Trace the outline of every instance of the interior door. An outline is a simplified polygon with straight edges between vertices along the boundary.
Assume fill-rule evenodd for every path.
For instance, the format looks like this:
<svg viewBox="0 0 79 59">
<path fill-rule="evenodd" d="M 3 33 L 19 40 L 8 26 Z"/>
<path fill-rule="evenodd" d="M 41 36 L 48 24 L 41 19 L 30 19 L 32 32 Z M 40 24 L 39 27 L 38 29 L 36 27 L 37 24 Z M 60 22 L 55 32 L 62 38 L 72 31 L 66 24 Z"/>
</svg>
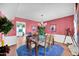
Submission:
<svg viewBox="0 0 79 59">
<path fill-rule="evenodd" d="M 26 24 L 23 22 L 16 22 L 16 36 L 21 36 L 25 35 L 26 31 Z"/>
</svg>

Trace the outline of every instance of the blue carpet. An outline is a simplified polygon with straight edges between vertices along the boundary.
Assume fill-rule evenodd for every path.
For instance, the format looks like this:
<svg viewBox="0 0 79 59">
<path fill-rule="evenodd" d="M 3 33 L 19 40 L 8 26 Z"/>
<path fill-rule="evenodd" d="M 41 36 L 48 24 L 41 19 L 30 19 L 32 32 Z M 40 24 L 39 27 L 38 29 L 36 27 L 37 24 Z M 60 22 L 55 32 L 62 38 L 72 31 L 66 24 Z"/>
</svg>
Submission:
<svg viewBox="0 0 79 59">
<path fill-rule="evenodd" d="M 61 56 L 64 50 L 64 48 L 59 45 L 55 44 L 56 45 L 52 45 L 50 48 L 46 48 L 46 56 Z M 30 55 L 30 53 L 28 49 L 27 50 L 26 45 L 22 45 L 24 46 L 20 46 L 16 51 L 17 51 L 18 56 L 35 56 L 35 49 L 33 47 L 32 51 L 32 55 Z M 44 47 L 41 47 L 40 45 L 39 49 L 38 56 L 44 56 Z"/>
</svg>

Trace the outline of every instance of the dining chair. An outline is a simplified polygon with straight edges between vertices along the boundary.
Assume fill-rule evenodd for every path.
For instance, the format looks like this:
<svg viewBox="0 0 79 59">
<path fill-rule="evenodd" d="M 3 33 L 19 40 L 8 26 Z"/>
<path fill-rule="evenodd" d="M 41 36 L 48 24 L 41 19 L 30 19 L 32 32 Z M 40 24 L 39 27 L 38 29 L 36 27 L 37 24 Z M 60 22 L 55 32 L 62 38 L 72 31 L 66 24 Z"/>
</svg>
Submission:
<svg viewBox="0 0 79 59">
<path fill-rule="evenodd" d="M 54 46 L 54 36 L 50 34 L 47 34 L 46 36 L 44 49 L 44 55 L 46 55 L 46 49 L 48 46 L 49 50 L 53 44 Z"/>
</svg>

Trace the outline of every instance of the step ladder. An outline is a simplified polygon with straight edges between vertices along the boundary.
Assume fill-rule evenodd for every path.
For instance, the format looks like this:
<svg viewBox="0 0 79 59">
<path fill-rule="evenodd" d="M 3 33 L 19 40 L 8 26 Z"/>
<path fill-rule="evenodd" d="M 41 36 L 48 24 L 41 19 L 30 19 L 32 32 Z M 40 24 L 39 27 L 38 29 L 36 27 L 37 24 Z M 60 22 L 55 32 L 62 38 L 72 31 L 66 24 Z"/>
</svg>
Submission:
<svg viewBox="0 0 79 59">
<path fill-rule="evenodd" d="M 74 36 L 70 30 L 70 28 L 68 28 L 67 30 L 66 28 L 66 33 L 63 43 L 65 43 L 67 37 L 70 36 L 72 43 L 72 45 L 76 46 L 79 50 L 79 47 L 76 41 L 75 40 Z M 69 43 L 68 47 L 70 45 Z M 75 47 L 74 46 L 74 48 L 75 48 Z"/>
</svg>

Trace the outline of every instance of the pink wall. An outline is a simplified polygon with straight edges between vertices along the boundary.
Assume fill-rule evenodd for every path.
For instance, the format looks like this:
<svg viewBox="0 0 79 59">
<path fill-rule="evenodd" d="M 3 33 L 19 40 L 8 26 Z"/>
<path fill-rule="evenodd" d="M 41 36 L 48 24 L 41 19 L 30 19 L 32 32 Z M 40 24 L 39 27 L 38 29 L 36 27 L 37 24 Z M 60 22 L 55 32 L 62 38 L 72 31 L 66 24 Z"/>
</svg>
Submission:
<svg viewBox="0 0 79 59">
<path fill-rule="evenodd" d="M 57 19 L 49 21 L 46 21 L 47 24 L 46 29 L 46 33 L 53 34 L 63 34 L 61 35 L 65 34 L 65 29 L 68 27 L 70 27 L 72 32 L 74 32 L 74 22 L 73 24 L 74 16 L 72 15 L 70 16 L 69 16 Z M 26 24 L 26 33 L 29 32 L 33 32 L 32 29 L 33 24 L 34 26 L 38 26 L 38 22 L 26 19 L 15 17 L 12 21 L 12 22 L 14 25 L 13 29 L 7 34 L 10 36 L 15 36 L 16 34 L 16 21 L 23 22 L 27 23 Z M 56 31 L 55 32 L 51 32 L 50 29 L 51 24 L 52 25 L 55 24 L 56 26 Z M 44 23 L 45 23 L 45 22 L 44 21 Z"/>
<path fill-rule="evenodd" d="M 72 15 L 70 16 L 69 16 L 57 19 L 49 21 L 44 22 L 47 23 L 46 30 L 47 33 L 54 34 L 63 34 L 61 35 L 65 34 L 65 29 L 69 26 L 72 32 L 74 32 L 74 22 L 73 24 L 74 16 Z M 55 24 L 56 26 L 56 31 L 55 32 L 51 32 L 50 29 L 51 24 L 52 25 Z"/>
<path fill-rule="evenodd" d="M 38 25 L 38 22 L 30 20 L 17 17 L 15 17 L 12 21 L 12 22 L 14 25 L 13 29 L 7 34 L 10 36 L 15 36 L 16 34 L 16 23 L 17 21 L 26 23 L 26 33 L 29 32 L 33 32 L 32 27 L 33 25 L 36 26 Z"/>
</svg>

